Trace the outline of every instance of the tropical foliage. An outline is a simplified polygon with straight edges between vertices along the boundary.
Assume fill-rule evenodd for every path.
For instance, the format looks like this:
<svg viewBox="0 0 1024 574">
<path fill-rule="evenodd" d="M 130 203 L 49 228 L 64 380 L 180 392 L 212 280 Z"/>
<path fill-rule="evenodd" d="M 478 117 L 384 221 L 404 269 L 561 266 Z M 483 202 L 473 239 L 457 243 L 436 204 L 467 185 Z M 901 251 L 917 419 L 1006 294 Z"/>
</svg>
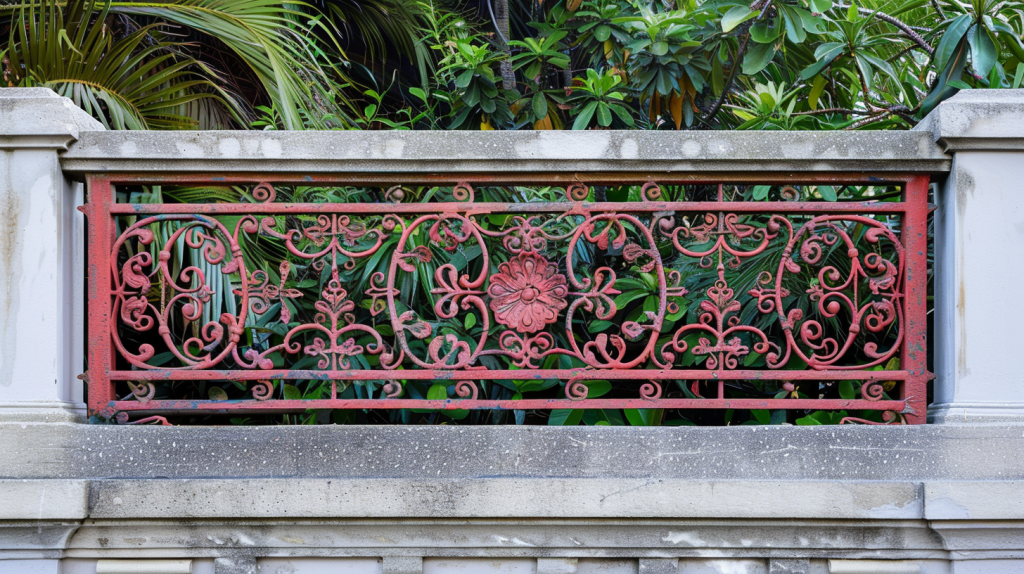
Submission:
<svg viewBox="0 0 1024 574">
<path fill-rule="evenodd" d="M 1019 88 L 1024 80 L 1024 2 L 985 0 L 330 0 L 315 3 L 272 0 L 0 0 L 0 86 L 47 86 L 68 97 L 111 129 L 498 129 L 807 130 L 908 129 L 938 104 L 963 89 Z M 244 191 L 169 189 L 138 190 L 124 201 L 239 201 Z M 556 412 L 551 422 L 656 424 L 662 415 L 647 413 L 587 415 Z M 272 277 L 282 247 L 271 242 L 245 245 L 247 260 L 260 261 Z M 823 186 L 804 192 L 823 201 L 850 200 L 879 192 L 870 188 L 831 189 Z M 550 188 L 524 188 L 493 192 L 525 200 L 549 197 Z M 369 191 L 310 190 L 294 191 L 325 202 Z M 444 415 L 402 412 L 393 422 L 444 421 Z M 769 188 L 754 186 L 736 191 L 752 202 L 768 198 Z M 638 283 L 628 302 L 630 312 L 641 313 L 645 287 Z M 833 414 L 823 413 L 801 418 L 804 424 L 832 423 Z M 423 187 L 406 201 L 428 200 L 440 191 Z M 777 414 L 755 412 L 747 422 L 779 422 Z M 625 197 L 639 193 L 634 187 L 594 191 Z M 286 389 L 291 397 L 321 392 L 310 386 Z M 472 414 L 467 422 L 488 422 L 487 415 Z M 784 393 L 777 389 L 746 390 L 759 393 Z M 314 412 L 299 420 L 315 422 Z M 842 387 L 843 397 L 857 392 Z"/>
<path fill-rule="evenodd" d="M 268 0 L 180 0 L 165 2 L 94 0 L 8 0 L 0 5 L 0 66 L 6 86 L 48 86 L 69 97 L 113 129 L 237 128 L 316 129 L 595 129 L 898 129 L 910 127 L 932 108 L 961 89 L 1020 87 L 1024 73 L 1024 4 L 1011 0 L 863 0 L 856 2 L 825 0 L 511 0 L 464 2 L 453 0 L 329 0 L 322 4 Z"/>
</svg>

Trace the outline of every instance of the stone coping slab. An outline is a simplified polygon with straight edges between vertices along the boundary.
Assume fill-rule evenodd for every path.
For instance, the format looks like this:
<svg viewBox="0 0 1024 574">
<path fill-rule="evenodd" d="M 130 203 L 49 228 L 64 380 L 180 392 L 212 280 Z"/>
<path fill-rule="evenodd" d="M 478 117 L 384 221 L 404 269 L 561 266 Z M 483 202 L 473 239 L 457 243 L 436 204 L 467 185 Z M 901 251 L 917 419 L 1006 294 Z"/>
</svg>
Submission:
<svg viewBox="0 0 1024 574">
<path fill-rule="evenodd" d="M 84 131 L 60 160 L 66 173 L 130 172 L 160 174 L 199 172 L 235 173 L 252 171 L 303 174 L 341 172 L 347 174 L 394 173 L 452 174 L 479 173 L 509 176 L 532 172 L 628 172 L 653 179 L 682 174 L 724 172 L 777 173 L 865 171 L 911 173 L 948 173 L 951 158 L 944 154 L 929 131 L 844 132 L 766 132 L 520 131 L 515 132 L 421 131 L 354 132 L 350 131 L 261 132 L 252 131 L 160 132 Z"/>
<path fill-rule="evenodd" d="M 669 479 L 708 480 L 913 481 L 1024 480 L 1024 425 L 825 426 L 656 427 L 374 426 L 151 427 L 90 425 L 63 423 L 2 423 L 0 429 L 0 478 L 95 478 L 114 479 L 256 478 L 447 479 L 476 478 Z"/>
<path fill-rule="evenodd" d="M 56 479 L 0 480 L 0 520 L 15 520 L 262 519 L 398 519 L 428 517 L 436 519 L 738 519 L 891 520 L 1024 520 L 1024 481 L 909 482 L 851 481 L 707 481 L 676 479 L 603 479 L 523 478 L 423 479 Z"/>
</svg>

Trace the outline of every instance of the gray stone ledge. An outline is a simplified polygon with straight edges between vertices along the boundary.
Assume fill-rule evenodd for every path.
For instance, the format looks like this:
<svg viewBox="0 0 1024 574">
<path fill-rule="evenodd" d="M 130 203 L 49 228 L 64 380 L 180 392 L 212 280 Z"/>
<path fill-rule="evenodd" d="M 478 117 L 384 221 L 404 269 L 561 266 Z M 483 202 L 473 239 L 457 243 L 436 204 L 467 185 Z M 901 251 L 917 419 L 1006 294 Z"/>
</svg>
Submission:
<svg viewBox="0 0 1024 574">
<path fill-rule="evenodd" d="M 1024 481 L 991 481 L 989 482 L 930 482 L 924 484 L 925 518 L 931 520 L 1024 520 Z"/>
<path fill-rule="evenodd" d="M 548 478 L 404 479 L 293 479 L 99 480 L 91 482 L 89 517 L 97 519 L 161 518 L 166 519 L 227 518 L 398 518 L 428 516 L 435 518 L 820 518 L 835 519 L 918 519 L 924 517 L 920 484 L 909 482 L 863 482 L 701 481 L 670 479 L 552 479 Z M 799 497 L 776 496 L 790 489 L 799 489 Z"/>
<path fill-rule="evenodd" d="M 1024 403 L 1000 402 L 1002 403 L 968 403 L 934 404 L 928 406 L 928 422 L 935 424 L 957 425 L 966 424 L 1024 425 Z"/>
<path fill-rule="evenodd" d="M 89 516 L 88 501 L 88 481 L 82 480 L 0 480 L 0 520 L 24 520 L 81 519 Z"/>
<path fill-rule="evenodd" d="M 61 159 L 63 170 L 74 173 L 123 171 L 156 174 L 192 172 L 273 172 L 303 174 L 339 172 L 349 174 L 398 173 L 423 174 L 476 172 L 496 175 L 532 172 L 606 172 L 626 171 L 652 177 L 695 172 L 818 172 L 857 171 L 919 173 L 946 173 L 950 167 L 950 158 L 942 153 L 930 133 L 917 131 L 851 132 L 758 132 L 520 131 L 516 132 L 420 131 L 238 132 L 228 131 L 190 132 L 110 132 L 85 132 Z"/>
<path fill-rule="evenodd" d="M 55 149 L 64 150 L 83 132 L 87 130 L 93 133 L 104 129 L 101 124 L 67 98 L 61 97 L 48 88 L 0 88 L 0 150 L 29 149 Z"/>
<path fill-rule="evenodd" d="M 1000 89 L 996 90 L 965 90 L 938 105 L 913 131 L 932 133 L 935 141 L 945 151 L 1024 151 L 1024 89 L 1013 90 Z"/>
<path fill-rule="evenodd" d="M 992 521 L 1024 520 L 1024 481 L 917 482 L 907 481 L 791 481 L 588 478 L 485 478 L 441 479 L 425 477 L 416 479 L 379 478 L 175 479 L 3 479 L 0 483 L 0 520 L 137 519 L 278 519 L 359 518 L 401 519 L 417 517 L 499 519 L 662 519 L 693 518 L 749 519 L 770 518 L 800 519 Z M 799 496 L 779 495 L 799 491 Z"/>
<path fill-rule="evenodd" d="M 0 478 L 372 478 L 447 479 L 470 478 L 566 478 L 736 480 L 790 480 L 947 481 L 1024 480 L 1024 425 L 927 425 L 888 427 L 841 426 L 817 427 L 660 427 L 363 426 L 169 427 L 80 425 L 56 423 L 0 423 Z"/>
</svg>

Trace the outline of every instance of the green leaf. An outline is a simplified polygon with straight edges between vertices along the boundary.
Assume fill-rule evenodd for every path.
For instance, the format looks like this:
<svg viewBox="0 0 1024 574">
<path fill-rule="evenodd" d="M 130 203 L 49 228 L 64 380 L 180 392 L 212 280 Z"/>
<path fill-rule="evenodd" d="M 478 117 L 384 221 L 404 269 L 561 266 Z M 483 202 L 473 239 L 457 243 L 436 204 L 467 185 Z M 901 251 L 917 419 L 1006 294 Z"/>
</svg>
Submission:
<svg viewBox="0 0 1024 574">
<path fill-rule="evenodd" d="M 612 29 L 607 25 L 599 25 L 594 31 L 594 36 L 597 41 L 602 42 L 606 41 L 610 37 Z"/>
<path fill-rule="evenodd" d="M 819 60 L 817 62 L 807 67 L 800 73 L 800 77 L 805 80 L 809 79 L 816 75 L 838 57 L 844 53 L 846 46 L 838 43 L 829 43 L 819 46 L 815 53 L 815 57 Z"/>
<path fill-rule="evenodd" d="M 856 391 L 853 384 L 849 381 L 840 381 L 838 385 L 838 390 L 840 397 L 844 399 L 849 400 L 855 399 L 856 395 Z"/>
<path fill-rule="evenodd" d="M 1024 61 L 1017 64 L 1015 75 L 1012 85 L 1012 89 L 1019 89 L 1021 86 L 1023 80 L 1024 82 Z"/>
<path fill-rule="evenodd" d="M 757 16 L 758 12 L 750 9 L 748 6 L 739 5 L 732 8 L 723 16 L 721 23 L 723 32 L 728 32 L 735 28 L 746 21 Z"/>
<path fill-rule="evenodd" d="M 581 409 L 557 409 L 551 411 L 548 418 L 548 425 L 557 426 L 577 426 L 583 417 L 584 411 Z"/>
<path fill-rule="evenodd" d="M 455 81 L 456 87 L 461 88 L 466 88 L 470 83 L 474 75 L 474 70 L 465 70 L 456 76 Z"/>
<path fill-rule="evenodd" d="M 597 109 L 597 114 L 598 122 L 602 127 L 606 127 L 610 126 L 612 119 L 611 111 L 608 107 L 608 105 L 603 102 L 600 102 Z"/>
<path fill-rule="evenodd" d="M 753 41 L 762 44 L 772 43 L 784 33 L 785 27 L 780 17 L 766 19 L 756 22 L 750 29 L 750 36 Z"/>
<path fill-rule="evenodd" d="M 572 129 L 575 130 L 581 130 L 586 129 L 598 106 L 598 102 L 592 101 L 586 105 L 574 122 Z"/>
<path fill-rule="evenodd" d="M 744 57 L 742 68 L 743 73 L 749 75 L 755 74 L 763 70 L 775 55 L 775 50 L 772 44 L 758 44 L 748 50 Z"/>
<path fill-rule="evenodd" d="M 617 309 L 622 310 L 629 302 L 648 295 L 648 291 L 644 288 L 639 289 L 624 291 L 615 297 L 614 302 Z M 619 281 L 615 284 L 618 285 Z"/>
<path fill-rule="evenodd" d="M 612 387 L 611 383 L 606 380 L 595 380 L 591 381 L 586 381 L 585 384 L 587 386 L 588 390 L 587 398 L 597 398 L 606 394 L 611 391 Z"/>
<path fill-rule="evenodd" d="M 812 110 L 816 110 L 821 95 L 828 82 L 825 76 L 818 75 L 813 82 L 808 98 L 808 103 L 811 109 Z"/>
<path fill-rule="evenodd" d="M 822 14 L 831 9 L 833 2 L 832 0 L 810 0 L 809 4 L 812 12 Z"/>
<path fill-rule="evenodd" d="M 660 426 L 663 413 L 663 409 L 624 409 L 624 413 L 629 423 L 634 426 Z"/>
<path fill-rule="evenodd" d="M 806 38 L 806 33 L 803 27 L 803 22 L 799 14 L 789 7 L 784 4 L 779 4 L 778 7 L 785 15 L 784 19 L 787 37 L 789 41 L 795 44 L 801 44 Z"/>
<path fill-rule="evenodd" d="M 819 193 L 825 201 L 834 202 L 838 200 L 837 194 L 833 186 L 819 185 L 817 189 Z"/>
<path fill-rule="evenodd" d="M 446 385 L 439 383 L 435 383 L 428 390 L 426 397 L 429 400 L 444 400 L 448 398 L 447 389 Z"/>
<path fill-rule="evenodd" d="M 946 82 L 947 86 L 959 89 L 972 89 L 970 85 L 960 80 L 951 80 Z"/>
<path fill-rule="evenodd" d="M 999 51 L 992 39 L 988 31 L 983 27 L 976 24 L 968 31 L 967 36 L 971 51 L 972 68 L 978 76 L 986 77 L 998 61 Z"/>
<path fill-rule="evenodd" d="M 944 32 L 935 51 L 934 60 L 936 68 L 941 69 L 945 67 L 949 59 L 972 23 L 972 18 L 969 14 L 964 14 L 955 19 Z"/>
<path fill-rule="evenodd" d="M 287 400 L 300 400 L 302 397 L 302 393 L 296 386 L 285 384 L 283 387 L 284 398 Z"/>
<path fill-rule="evenodd" d="M 858 58 L 862 58 L 872 66 L 880 70 L 894 81 L 896 86 L 902 86 L 902 79 L 897 74 L 890 64 L 884 60 L 867 53 L 858 53 Z"/>
<path fill-rule="evenodd" d="M 754 200 L 761 201 L 766 199 L 771 188 L 771 186 L 763 185 L 754 186 L 752 192 L 752 197 Z"/>
<path fill-rule="evenodd" d="M 211 400 L 221 401 L 228 400 L 228 396 L 226 392 L 223 388 L 217 387 L 211 387 L 208 392 L 209 396 Z"/>
<path fill-rule="evenodd" d="M 477 321 L 476 316 L 471 313 L 466 315 L 464 322 L 464 326 L 467 331 L 476 325 Z"/>
<path fill-rule="evenodd" d="M 425 92 L 422 88 L 416 87 L 411 87 L 407 90 L 410 94 L 427 103 L 427 96 Z"/>
<path fill-rule="evenodd" d="M 823 18 L 813 15 L 806 10 L 796 7 L 789 8 L 800 16 L 802 27 L 809 33 L 816 34 L 823 34 L 826 30 Z"/>
<path fill-rule="evenodd" d="M 750 411 L 751 415 L 761 424 L 766 425 L 770 424 L 771 420 L 771 413 L 767 410 L 756 409 Z"/>
<path fill-rule="evenodd" d="M 966 43 L 960 43 L 947 65 L 943 70 L 928 96 L 920 103 L 921 114 L 925 115 L 941 102 L 955 94 L 957 89 L 947 83 L 951 81 L 958 81 L 962 74 L 967 58 L 967 48 Z"/>
<path fill-rule="evenodd" d="M 539 91 L 532 97 L 532 108 L 534 117 L 536 121 L 539 121 L 548 115 L 548 108 L 546 98 L 544 92 Z"/>
<path fill-rule="evenodd" d="M 668 51 L 669 46 L 667 42 L 663 41 L 657 41 L 652 44 L 651 49 L 652 53 L 657 56 L 661 56 L 665 55 Z"/>
<path fill-rule="evenodd" d="M 807 426 L 812 426 L 820 425 L 824 424 L 812 415 L 817 413 L 811 413 L 813 414 L 795 420 L 796 425 Z"/>
</svg>

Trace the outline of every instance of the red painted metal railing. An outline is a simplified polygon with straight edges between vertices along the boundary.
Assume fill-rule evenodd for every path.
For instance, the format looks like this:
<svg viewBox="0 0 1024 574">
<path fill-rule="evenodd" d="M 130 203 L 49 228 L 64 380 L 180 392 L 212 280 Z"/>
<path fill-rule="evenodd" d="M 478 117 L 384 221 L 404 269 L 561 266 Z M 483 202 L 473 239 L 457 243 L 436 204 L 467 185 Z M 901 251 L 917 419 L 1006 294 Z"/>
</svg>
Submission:
<svg viewBox="0 0 1024 574">
<path fill-rule="evenodd" d="M 256 176 L 95 176 L 88 178 L 88 398 L 91 413 L 110 418 L 191 411 L 239 413 L 300 411 L 307 409 L 767 409 L 864 411 L 851 421 L 923 423 L 926 393 L 926 327 L 927 177 L 846 175 L 700 179 L 666 175 L 652 180 L 615 174 L 588 176 L 544 175 L 424 177 L 412 183 L 376 178 Z M 847 185 L 872 190 L 855 201 L 821 201 L 821 191 Z M 172 185 L 193 191 L 174 202 L 130 202 Z M 295 381 L 324 381 L 312 395 L 295 396 Z M 238 201 L 226 201 L 208 188 L 232 190 Z M 604 193 L 621 201 L 594 201 Z"/>
</svg>

